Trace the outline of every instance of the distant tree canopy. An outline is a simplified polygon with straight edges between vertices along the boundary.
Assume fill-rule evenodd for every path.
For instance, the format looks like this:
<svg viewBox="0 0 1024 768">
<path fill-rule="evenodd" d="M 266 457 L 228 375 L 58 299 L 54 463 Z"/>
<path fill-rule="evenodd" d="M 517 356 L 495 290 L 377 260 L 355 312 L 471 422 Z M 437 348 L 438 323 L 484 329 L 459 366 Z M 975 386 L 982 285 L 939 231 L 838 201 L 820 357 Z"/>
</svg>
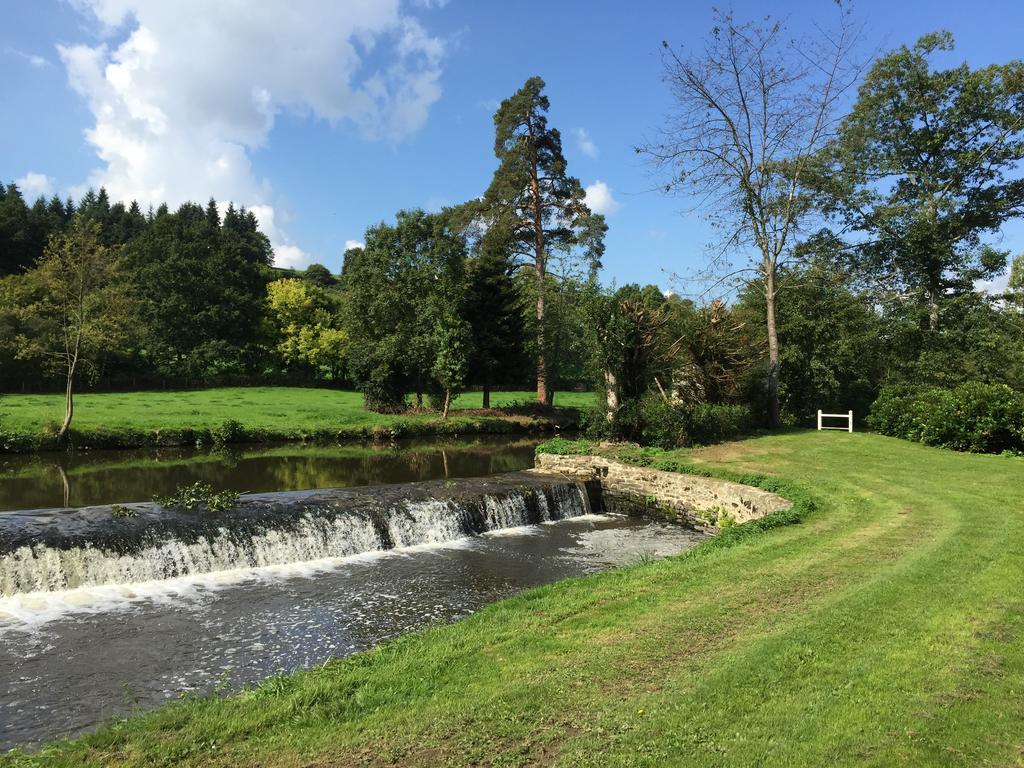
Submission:
<svg viewBox="0 0 1024 768">
<path fill-rule="evenodd" d="M 947 70 L 934 69 L 930 61 L 937 53 L 953 50 L 953 38 L 947 31 L 925 35 L 913 47 L 902 47 L 877 60 L 861 85 L 852 112 L 843 120 L 837 140 L 824 153 L 828 160 L 824 187 L 833 195 L 833 205 L 845 227 L 861 235 L 849 252 L 856 259 L 858 270 L 912 298 L 922 310 L 923 323 L 933 332 L 939 329 L 944 304 L 974 289 L 975 281 L 994 277 L 1005 269 L 1008 254 L 986 245 L 983 237 L 995 234 L 1004 222 L 1024 212 L 1024 178 L 1014 172 L 1024 160 L 1024 65 L 1019 61 L 973 69 L 966 64 Z"/>
<path fill-rule="evenodd" d="M 598 407 L 583 420 L 600 435 L 649 440 L 668 446 L 733 436 L 756 424 L 811 424 L 818 407 L 865 414 L 882 392 L 921 386 L 968 391 L 1024 390 L 1024 254 L 1012 259 L 999 292 L 1010 253 L 996 248 L 1002 225 L 1024 213 L 1024 64 L 935 69 L 933 59 L 953 46 L 950 35 L 938 32 L 878 58 L 864 77 L 847 65 L 856 29 L 843 9 L 835 33 L 795 45 L 775 20 L 746 23 L 722 12 L 704 50 L 691 56 L 664 46 L 665 74 L 678 108 L 656 143 L 640 148 L 667 172 L 666 187 L 696 193 L 724 237 L 719 246 L 741 245 L 754 260 L 732 276 L 720 274 L 709 291 L 684 283 L 676 295 L 653 285 L 602 286 L 598 276 L 607 224 L 587 207 L 582 184 L 569 173 L 559 131 L 548 124 L 549 101 L 541 78 L 529 78 L 494 114 L 496 170 L 472 200 L 440 211 L 406 210 L 366 230 L 362 245 L 345 250 L 339 275 L 318 262 L 303 268 L 274 267 L 272 248 L 252 212 L 214 202 L 146 209 L 92 190 L 76 203 L 55 197 L 28 203 L 14 184 L 0 185 L 0 386 L 4 391 L 65 388 L 70 416 L 77 388 L 277 383 L 359 388 L 369 408 L 385 411 L 432 407 L 446 415 L 459 391 L 478 386 L 488 408 L 492 388 L 535 386 L 539 402 L 550 405 L 561 390 L 593 389 Z M 857 85 L 857 100 L 844 116 L 842 93 Z M 80 287 L 81 321 L 70 309 L 73 283 Z M 57 341 L 80 338 L 75 356 Z"/>
<path fill-rule="evenodd" d="M 163 205 L 144 214 L 137 203 L 111 203 L 105 190 L 87 192 L 77 205 L 55 197 L 27 207 L 15 185 L 7 185 L 0 200 L 0 272 L 9 275 L 3 292 L 14 295 L 31 283 L 44 258 L 48 243 L 87 226 L 101 247 L 117 249 L 120 277 L 137 301 L 138 311 L 132 331 L 104 351 L 96 380 L 194 382 L 216 381 L 221 377 L 243 378 L 269 373 L 262 334 L 266 290 L 273 253 L 252 212 L 231 206 L 222 214 L 212 199 L 205 207 L 187 202 L 173 212 Z M 45 369 L 16 350 L 0 359 L 0 382 L 9 387 L 18 381 L 36 386 L 49 379 Z"/>
<path fill-rule="evenodd" d="M 315 380 L 337 380 L 342 378 L 349 345 L 349 335 L 341 326 L 340 297 L 299 279 L 285 278 L 270 283 L 267 287 L 267 337 L 283 369 L 307 374 Z"/>
<path fill-rule="evenodd" d="M 350 338 L 349 373 L 364 393 L 369 409 L 389 411 L 404 409 L 405 393 L 413 391 L 421 405 L 423 396 L 439 388 L 458 388 L 462 363 L 454 361 L 456 347 L 464 348 L 461 312 L 464 302 L 465 241 L 452 229 L 449 215 L 416 210 L 399 212 L 395 225 L 381 224 L 367 230 L 365 248 L 347 251 L 342 278 L 345 326 Z M 440 379 L 437 375 L 439 354 L 445 354 Z"/>
</svg>

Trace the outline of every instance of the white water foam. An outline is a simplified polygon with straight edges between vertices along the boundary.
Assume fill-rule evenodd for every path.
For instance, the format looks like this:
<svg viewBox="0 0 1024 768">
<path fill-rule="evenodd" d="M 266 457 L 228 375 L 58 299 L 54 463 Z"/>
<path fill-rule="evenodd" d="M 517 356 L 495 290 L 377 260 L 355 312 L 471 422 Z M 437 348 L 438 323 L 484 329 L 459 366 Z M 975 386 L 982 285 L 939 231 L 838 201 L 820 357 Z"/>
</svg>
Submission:
<svg viewBox="0 0 1024 768">
<path fill-rule="evenodd" d="M 73 613 L 97 613 L 120 609 L 142 602 L 176 602 L 201 600 L 206 594 L 243 582 L 309 578 L 351 562 L 410 554 L 430 548 L 472 546 L 472 538 L 465 535 L 461 520 L 465 512 L 453 501 L 435 500 L 408 503 L 389 518 L 388 529 L 396 548 L 385 550 L 371 522 L 361 517 L 318 518 L 307 515 L 292 529 L 271 529 L 239 544 L 225 528 L 212 540 L 203 539 L 191 544 L 173 540 L 129 554 L 117 554 L 89 546 L 57 551 L 44 546 L 24 547 L 0 558 L 0 630 L 36 626 Z M 543 489 L 530 489 L 498 497 L 484 496 L 487 535 L 522 535 L 530 530 L 529 494 L 547 524 L 553 523 Z M 592 517 L 586 493 L 580 485 L 560 485 L 551 487 L 557 519 Z"/>
</svg>

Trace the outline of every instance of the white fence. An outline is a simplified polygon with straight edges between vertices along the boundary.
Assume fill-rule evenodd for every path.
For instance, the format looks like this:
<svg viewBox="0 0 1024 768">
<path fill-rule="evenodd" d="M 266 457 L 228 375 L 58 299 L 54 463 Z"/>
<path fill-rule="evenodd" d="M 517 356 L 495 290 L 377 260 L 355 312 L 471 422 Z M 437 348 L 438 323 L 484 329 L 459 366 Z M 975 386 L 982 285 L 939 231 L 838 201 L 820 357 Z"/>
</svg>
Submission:
<svg viewBox="0 0 1024 768">
<path fill-rule="evenodd" d="M 817 415 L 817 430 L 839 430 L 853 432 L 853 411 L 851 410 L 844 414 L 823 413 L 819 408 Z M 823 425 L 823 419 L 842 419 L 847 421 L 847 426 L 827 426 Z"/>
</svg>

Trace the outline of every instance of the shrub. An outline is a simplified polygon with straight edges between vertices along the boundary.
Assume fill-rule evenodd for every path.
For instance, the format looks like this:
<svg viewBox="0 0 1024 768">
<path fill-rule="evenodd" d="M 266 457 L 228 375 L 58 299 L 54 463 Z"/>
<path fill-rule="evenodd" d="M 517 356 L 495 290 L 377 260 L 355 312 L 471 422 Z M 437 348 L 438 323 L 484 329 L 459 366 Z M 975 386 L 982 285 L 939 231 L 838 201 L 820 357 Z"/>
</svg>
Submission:
<svg viewBox="0 0 1024 768">
<path fill-rule="evenodd" d="M 192 511 L 201 506 L 208 512 L 213 514 L 233 510 L 239 504 L 239 493 L 229 490 L 215 491 L 209 483 L 197 482 L 190 485 L 181 485 L 169 496 L 154 496 L 154 501 L 161 506 L 170 509 L 176 509 Z"/>
<path fill-rule="evenodd" d="M 379 413 L 394 414 L 407 410 L 404 388 L 398 378 L 394 376 L 388 367 L 382 365 L 371 371 L 368 381 L 364 382 L 361 388 L 364 396 L 364 405 L 367 410 Z"/>
<path fill-rule="evenodd" d="M 1024 452 L 1024 394 L 1005 385 L 968 382 L 951 389 L 930 387 L 914 388 L 905 387 L 884 389 L 872 406 L 868 420 L 869 425 L 880 433 L 930 445 L 956 450 L 987 453 Z"/>
<path fill-rule="evenodd" d="M 585 431 L 588 437 L 599 438 L 610 436 L 668 450 L 675 448 L 712 443 L 735 438 L 750 432 L 758 425 L 749 406 L 700 403 L 672 404 L 658 396 L 651 395 L 624 403 L 615 416 L 608 430 Z"/>
<path fill-rule="evenodd" d="M 604 440 L 613 436 L 613 428 L 612 421 L 608 419 L 607 410 L 597 404 L 581 410 L 579 418 L 579 430 L 589 438 L 595 440 Z"/>
<path fill-rule="evenodd" d="M 222 447 L 227 444 L 241 442 L 245 437 L 245 430 L 242 424 L 236 420 L 229 419 L 211 430 L 211 437 L 214 445 L 218 447 Z"/>
</svg>

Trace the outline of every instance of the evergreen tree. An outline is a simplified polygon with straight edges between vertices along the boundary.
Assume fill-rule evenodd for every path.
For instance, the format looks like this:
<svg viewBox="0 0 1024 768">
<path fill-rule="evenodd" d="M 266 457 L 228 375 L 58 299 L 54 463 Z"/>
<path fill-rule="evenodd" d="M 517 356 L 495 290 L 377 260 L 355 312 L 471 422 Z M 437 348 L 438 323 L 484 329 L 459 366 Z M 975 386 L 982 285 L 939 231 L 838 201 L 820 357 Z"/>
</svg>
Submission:
<svg viewBox="0 0 1024 768">
<path fill-rule="evenodd" d="M 545 340 L 548 265 L 551 258 L 566 257 L 581 247 L 595 269 L 597 265 L 606 228 L 602 217 L 592 214 L 584 202 L 584 192 L 578 179 L 568 175 L 559 132 L 547 124 L 548 99 L 543 92 L 545 84 L 541 78 L 532 76 L 516 94 L 503 101 L 494 117 L 496 133 L 494 147 L 499 166 L 485 195 L 481 209 L 494 236 L 509 244 L 513 255 L 526 260 L 533 269 L 536 324 L 537 398 L 549 406 L 547 344 Z"/>
<path fill-rule="evenodd" d="M 0 198 L 0 275 L 19 273 L 31 267 L 40 253 L 35 250 L 36 244 L 29 223 L 29 210 L 19 189 L 12 183 L 7 186 Z"/>
<path fill-rule="evenodd" d="M 495 384 L 517 382 L 526 361 L 524 342 L 525 329 L 520 304 L 520 297 L 513 278 L 514 265 L 506 248 L 487 241 L 481 244 L 480 253 L 468 261 L 467 268 L 468 291 L 465 314 L 472 340 L 473 355 L 469 363 L 469 377 L 482 387 L 482 408 L 490 408 L 491 387 Z"/>
<path fill-rule="evenodd" d="M 203 379 L 223 374 L 240 375 L 252 370 L 264 306 L 265 271 L 273 259 L 270 244 L 250 212 L 229 207 L 222 226 L 216 226 L 210 210 L 188 202 L 173 213 L 157 214 L 144 233 L 128 247 L 138 294 L 143 298 L 146 331 L 145 355 L 153 367 L 167 377 Z"/>
</svg>

